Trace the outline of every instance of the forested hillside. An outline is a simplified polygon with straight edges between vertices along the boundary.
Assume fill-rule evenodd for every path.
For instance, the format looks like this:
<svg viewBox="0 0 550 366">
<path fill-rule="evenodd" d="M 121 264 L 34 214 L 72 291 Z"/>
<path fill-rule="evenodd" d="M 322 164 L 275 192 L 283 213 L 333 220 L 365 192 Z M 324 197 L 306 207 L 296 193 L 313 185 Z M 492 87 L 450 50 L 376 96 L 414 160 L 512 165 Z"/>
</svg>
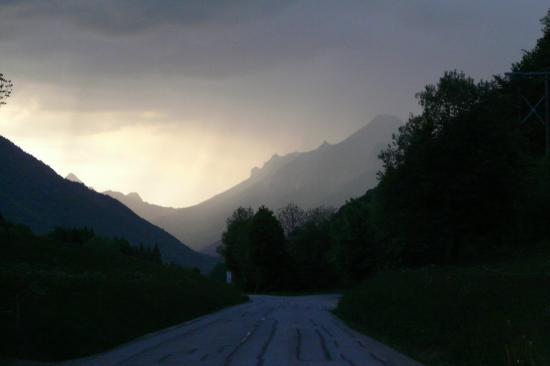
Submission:
<svg viewBox="0 0 550 366">
<path fill-rule="evenodd" d="M 141 218 L 118 201 L 106 195 L 95 192 L 83 184 L 70 181 L 61 177 L 47 165 L 22 150 L 10 141 L 0 136 L 0 155 L 2 159 L 0 163 L 0 214 L 12 222 L 28 225 L 37 233 L 45 233 L 59 226 L 70 228 L 87 227 L 93 228 L 98 234 L 107 237 L 124 237 L 133 245 L 137 246 L 141 244 L 152 248 L 156 243 L 160 249 L 164 261 L 192 268 L 196 267 L 204 271 L 210 270 L 215 264 L 214 258 L 195 252 L 166 232 Z"/>
</svg>

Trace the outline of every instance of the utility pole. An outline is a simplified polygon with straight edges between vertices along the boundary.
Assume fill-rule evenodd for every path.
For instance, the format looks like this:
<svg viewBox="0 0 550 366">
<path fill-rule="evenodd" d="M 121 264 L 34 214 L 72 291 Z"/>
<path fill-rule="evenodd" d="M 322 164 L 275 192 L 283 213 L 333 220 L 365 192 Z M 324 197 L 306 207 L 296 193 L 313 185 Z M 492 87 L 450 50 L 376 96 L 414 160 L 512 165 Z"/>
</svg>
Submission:
<svg viewBox="0 0 550 366">
<path fill-rule="evenodd" d="M 545 120 L 546 142 L 546 157 L 550 156 L 550 105 L 549 82 L 549 73 L 546 73 L 545 78 Z"/>
<path fill-rule="evenodd" d="M 529 108 L 529 113 L 521 120 L 521 124 L 525 123 L 534 115 L 538 120 L 544 124 L 545 128 L 545 153 L 547 157 L 550 157 L 550 84 L 550 71 L 543 71 L 541 72 L 516 72 L 506 73 L 506 76 L 510 77 L 527 78 L 540 78 L 544 80 L 544 95 L 539 99 L 537 103 L 533 104 L 523 95 L 519 95 Z M 545 102 L 545 112 L 544 117 L 540 114 L 538 109 L 542 102 Z"/>
</svg>

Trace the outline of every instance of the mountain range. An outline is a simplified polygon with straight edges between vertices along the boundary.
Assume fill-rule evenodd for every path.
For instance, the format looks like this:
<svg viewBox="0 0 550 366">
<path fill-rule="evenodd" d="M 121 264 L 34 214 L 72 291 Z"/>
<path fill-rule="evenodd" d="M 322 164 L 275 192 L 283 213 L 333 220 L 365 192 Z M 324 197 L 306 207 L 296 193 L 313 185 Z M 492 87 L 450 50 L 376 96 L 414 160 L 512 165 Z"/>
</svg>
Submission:
<svg viewBox="0 0 550 366">
<path fill-rule="evenodd" d="M 118 200 L 142 217 L 167 231 L 196 250 L 212 254 L 220 239 L 227 219 L 235 209 L 241 206 L 256 208 L 263 204 L 275 210 L 293 202 L 305 208 L 327 206 L 340 207 L 347 199 L 360 196 L 376 185 L 376 175 L 380 168 L 379 152 L 391 142 L 392 135 L 403 122 L 396 117 L 386 115 L 377 117 L 365 126 L 341 142 L 334 144 L 324 143 L 314 150 L 306 152 L 295 152 L 283 156 L 275 155 L 260 168 L 253 168 L 249 178 L 237 185 L 199 204 L 184 208 L 170 208 L 154 205 L 143 201 L 137 193 L 124 194 L 111 191 L 105 193 Z"/>
<path fill-rule="evenodd" d="M 96 192 L 78 181 L 75 175 L 69 177 L 74 181 L 60 177 L 53 169 L 21 149 L 0 135 L 0 213 L 11 222 L 27 225 L 34 231 L 40 234 L 48 232 L 56 227 L 77 228 L 87 227 L 93 229 L 100 236 L 126 238 L 132 245 L 158 246 L 164 261 L 188 267 L 196 267 L 204 271 L 211 269 L 216 262 L 214 258 L 194 251 L 167 232 L 142 218 L 117 200 L 107 195 Z"/>
</svg>

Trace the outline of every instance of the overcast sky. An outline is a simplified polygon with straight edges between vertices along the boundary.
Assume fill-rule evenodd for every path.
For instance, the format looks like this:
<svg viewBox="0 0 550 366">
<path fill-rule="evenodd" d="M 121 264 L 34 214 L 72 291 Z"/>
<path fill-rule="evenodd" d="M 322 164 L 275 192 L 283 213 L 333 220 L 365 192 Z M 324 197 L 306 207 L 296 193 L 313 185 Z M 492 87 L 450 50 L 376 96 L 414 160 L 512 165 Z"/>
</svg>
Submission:
<svg viewBox="0 0 550 366">
<path fill-rule="evenodd" d="M 435 82 L 445 70 L 458 69 L 480 79 L 505 71 L 521 57 L 521 49 L 530 49 L 540 35 L 539 19 L 545 15 L 549 0 L 269 0 L 202 0 L 190 1 L 162 0 L 0 0 L 0 71 L 15 82 L 14 95 L 0 111 L 0 133 L 51 166 L 63 176 L 71 172 L 97 190 L 138 191 L 146 201 L 180 207 L 197 203 L 247 178 L 251 170 L 275 154 L 315 148 L 325 140 L 337 143 L 379 114 L 394 114 L 404 119 L 418 109 L 413 95 L 426 84 Z"/>
</svg>

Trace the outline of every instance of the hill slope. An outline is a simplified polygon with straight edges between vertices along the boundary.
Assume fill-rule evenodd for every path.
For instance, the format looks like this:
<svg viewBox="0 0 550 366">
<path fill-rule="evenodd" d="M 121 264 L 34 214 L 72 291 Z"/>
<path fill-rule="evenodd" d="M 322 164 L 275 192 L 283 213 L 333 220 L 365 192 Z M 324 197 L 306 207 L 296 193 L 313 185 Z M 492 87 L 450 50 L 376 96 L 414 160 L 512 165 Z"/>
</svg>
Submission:
<svg viewBox="0 0 550 366">
<path fill-rule="evenodd" d="M 136 246 L 141 243 L 151 246 L 158 243 L 163 259 L 183 266 L 196 267 L 206 271 L 214 265 L 214 259 L 195 252 L 166 232 L 141 218 L 118 201 L 108 196 L 96 192 L 88 188 L 83 184 L 70 181 L 59 176 L 51 168 L 19 148 L 8 140 L 0 136 L 0 156 L 2 157 L 0 165 L 0 213 L 11 221 L 27 225 L 40 234 L 46 232 L 57 226 L 70 227 L 91 227 L 99 235 L 109 237 L 124 237 Z"/>
<path fill-rule="evenodd" d="M 119 201 L 141 217 L 150 222 L 155 223 L 159 217 L 165 216 L 174 213 L 177 209 L 170 207 L 166 207 L 153 204 L 143 201 L 139 194 L 134 192 L 126 194 L 115 191 L 110 190 L 103 192 L 103 193 L 112 197 Z"/>
<path fill-rule="evenodd" d="M 315 150 L 301 153 L 293 153 L 282 156 L 275 155 L 260 168 L 252 169 L 251 175 L 248 179 L 228 190 L 192 207 L 177 209 L 155 206 L 144 202 L 136 195 L 126 195 L 116 192 L 106 192 L 122 202 L 143 217 L 166 230 L 195 249 L 211 252 L 212 243 L 218 241 L 225 226 L 225 219 L 239 206 L 257 207 L 263 204 L 273 209 L 277 209 L 292 201 L 306 209 L 322 205 L 340 207 L 348 198 L 360 196 L 376 184 L 376 174 L 380 166 L 377 156 L 380 150 L 391 141 L 391 136 L 402 123 L 398 118 L 390 116 L 380 116 L 340 143 L 332 145 L 325 142 Z"/>
</svg>

